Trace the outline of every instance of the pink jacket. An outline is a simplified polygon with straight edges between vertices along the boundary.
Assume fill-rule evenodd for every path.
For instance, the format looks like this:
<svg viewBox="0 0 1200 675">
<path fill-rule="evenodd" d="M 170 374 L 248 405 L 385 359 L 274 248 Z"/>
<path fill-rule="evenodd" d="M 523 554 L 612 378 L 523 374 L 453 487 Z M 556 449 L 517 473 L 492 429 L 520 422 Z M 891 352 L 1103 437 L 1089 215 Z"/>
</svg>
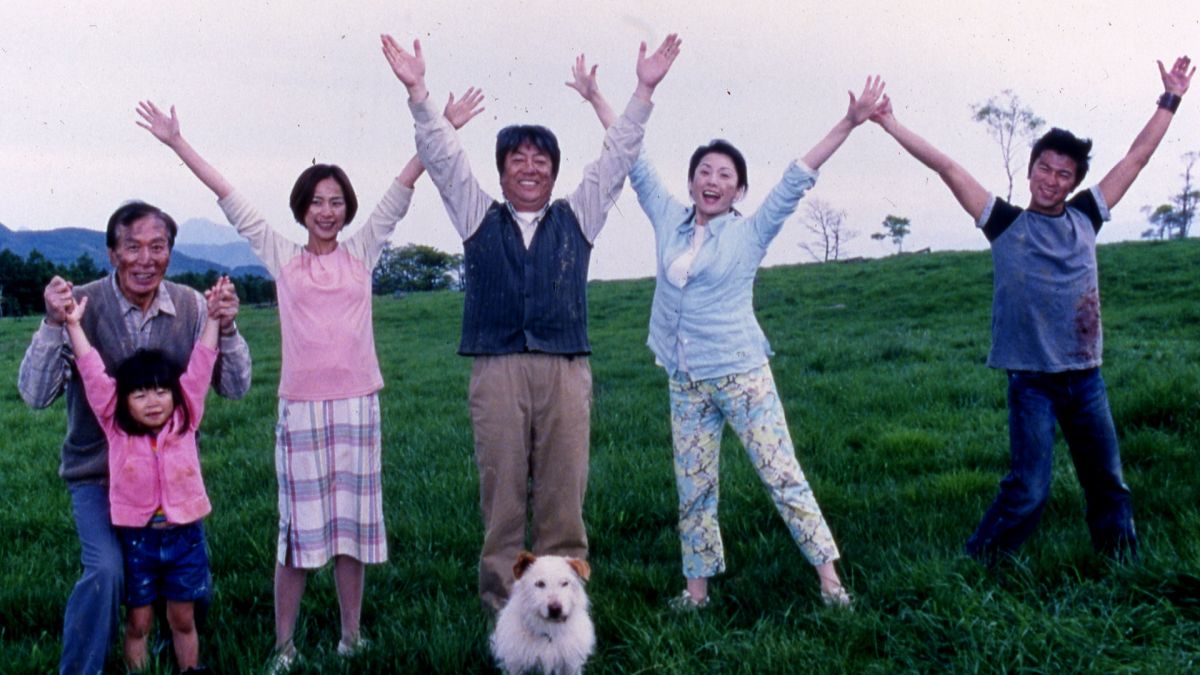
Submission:
<svg viewBox="0 0 1200 675">
<path fill-rule="evenodd" d="M 98 352 L 93 349 L 77 359 L 76 366 L 81 376 L 89 404 L 106 436 L 108 445 L 110 511 L 113 526 L 144 527 L 160 505 L 170 524 L 185 524 L 197 521 L 211 512 L 211 505 L 203 485 L 196 441 L 196 431 L 203 415 L 205 397 L 211 382 L 217 351 L 197 343 L 192 352 L 186 371 L 181 377 L 180 386 L 190 412 L 190 425 L 182 429 L 182 413 L 178 409 L 156 438 L 157 452 L 153 449 L 149 435 L 129 436 L 115 422 L 116 398 L 115 382 L 106 372 Z"/>
</svg>

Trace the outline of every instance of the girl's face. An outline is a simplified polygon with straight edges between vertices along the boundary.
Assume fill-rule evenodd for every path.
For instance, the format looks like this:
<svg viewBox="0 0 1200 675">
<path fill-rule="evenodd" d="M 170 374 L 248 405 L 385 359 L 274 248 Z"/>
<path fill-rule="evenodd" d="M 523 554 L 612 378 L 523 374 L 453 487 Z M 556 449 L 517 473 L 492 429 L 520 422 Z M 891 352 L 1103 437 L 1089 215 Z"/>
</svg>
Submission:
<svg viewBox="0 0 1200 675">
<path fill-rule="evenodd" d="M 166 425 L 174 411 L 174 400 L 171 390 L 163 387 L 155 387 L 135 390 L 128 395 L 127 402 L 131 419 L 150 430 L 157 431 Z"/>
<path fill-rule="evenodd" d="M 303 223 L 308 230 L 310 248 L 316 247 L 322 249 L 336 246 L 336 237 L 345 224 L 346 212 L 346 203 L 341 185 L 331 176 L 317 183 Z"/>
<path fill-rule="evenodd" d="M 738 186 L 738 176 L 736 168 L 731 158 L 723 153 L 712 152 L 703 156 L 698 164 L 689 184 L 689 192 L 696 206 L 696 219 L 698 223 L 705 224 L 710 220 L 721 216 L 729 212 L 734 202 L 740 199 L 743 191 Z"/>
</svg>

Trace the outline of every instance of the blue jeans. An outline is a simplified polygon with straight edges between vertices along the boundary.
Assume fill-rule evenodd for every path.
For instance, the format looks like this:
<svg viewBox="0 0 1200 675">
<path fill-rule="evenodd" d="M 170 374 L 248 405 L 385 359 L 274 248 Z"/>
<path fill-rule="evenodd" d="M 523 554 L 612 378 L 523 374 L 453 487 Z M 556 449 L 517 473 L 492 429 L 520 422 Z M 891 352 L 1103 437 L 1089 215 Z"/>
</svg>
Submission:
<svg viewBox="0 0 1200 675">
<path fill-rule="evenodd" d="M 64 674 L 91 674 L 103 672 L 106 657 L 120 624 L 119 609 L 123 588 L 123 563 L 121 549 L 111 522 L 107 486 L 94 484 L 69 485 L 74 517 L 81 546 L 81 563 L 84 571 L 76 584 L 67 603 L 64 619 L 63 650 L 60 662 L 60 672 Z"/>
<path fill-rule="evenodd" d="M 1129 488 L 1124 482 L 1116 434 L 1102 376 L 1097 369 L 1052 373 L 1008 371 L 1008 393 L 1011 471 L 1000 483 L 1000 492 L 965 546 L 970 557 L 991 564 L 1001 555 L 1013 553 L 1032 533 L 1038 524 L 1049 495 L 1055 420 L 1061 428 L 1086 499 L 1086 519 L 1095 549 L 1101 553 L 1136 555 L 1137 544 Z"/>
</svg>

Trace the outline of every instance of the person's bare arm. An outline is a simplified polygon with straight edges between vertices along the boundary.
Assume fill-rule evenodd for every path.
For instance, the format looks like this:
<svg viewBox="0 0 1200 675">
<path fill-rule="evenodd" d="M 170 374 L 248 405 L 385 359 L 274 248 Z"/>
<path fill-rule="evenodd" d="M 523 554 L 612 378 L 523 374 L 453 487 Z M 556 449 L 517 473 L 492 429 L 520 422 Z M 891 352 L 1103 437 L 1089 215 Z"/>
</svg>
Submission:
<svg viewBox="0 0 1200 675">
<path fill-rule="evenodd" d="M 1160 105 L 1135 139 L 1127 154 L 1100 180 L 1099 188 L 1105 202 L 1111 210 L 1119 202 L 1150 159 L 1165 135 L 1174 116 L 1174 112 Z M 1161 61 L 1157 61 L 1164 88 L 1164 101 L 1169 101 L 1168 97 L 1175 96 L 1175 106 L 1188 89 L 1195 67 L 1189 68 L 1190 60 L 1186 55 L 1176 59 L 1171 71 L 1167 71 Z"/>
<path fill-rule="evenodd" d="M 895 118 L 889 96 L 884 95 L 882 102 L 870 118 L 881 126 L 885 132 L 892 136 L 906 151 L 923 164 L 936 172 L 943 181 L 950 189 L 956 199 L 973 220 L 977 221 L 987 206 L 989 193 L 977 180 L 960 165 L 923 138 L 902 125 Z"/>
</svg>

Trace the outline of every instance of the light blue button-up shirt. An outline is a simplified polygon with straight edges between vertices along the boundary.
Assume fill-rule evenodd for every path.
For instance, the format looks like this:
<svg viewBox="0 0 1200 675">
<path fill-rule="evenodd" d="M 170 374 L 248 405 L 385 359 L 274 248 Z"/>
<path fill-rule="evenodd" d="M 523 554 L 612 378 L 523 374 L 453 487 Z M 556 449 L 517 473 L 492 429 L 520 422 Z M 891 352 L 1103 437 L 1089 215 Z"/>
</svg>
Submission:
<svg viewBox="0 0 1200 675">
<path fill-rule="evenodd" d="M 790 163 L 781 181 L 773 188 L 760 208 L 748 217 L 735 211 L 707 222 L 707 236 L 693 260 L 686 283 L 680 288 L 666 278 L 671 262 L 688 250 L 694 230 L 694 205 L 682 203 L 671 196 L 643 153 L 628 174 L 641 206 L 655 229 L 657 277 L 647 344 L 672 378 L 699 380 L 746 372 L 766 364 L 771 353 L 769 344 L 753 313 L 753 281 L 769 246 L 806 191 L 813 186 L 819 173 L 796 160 Z"/>
</svg>

